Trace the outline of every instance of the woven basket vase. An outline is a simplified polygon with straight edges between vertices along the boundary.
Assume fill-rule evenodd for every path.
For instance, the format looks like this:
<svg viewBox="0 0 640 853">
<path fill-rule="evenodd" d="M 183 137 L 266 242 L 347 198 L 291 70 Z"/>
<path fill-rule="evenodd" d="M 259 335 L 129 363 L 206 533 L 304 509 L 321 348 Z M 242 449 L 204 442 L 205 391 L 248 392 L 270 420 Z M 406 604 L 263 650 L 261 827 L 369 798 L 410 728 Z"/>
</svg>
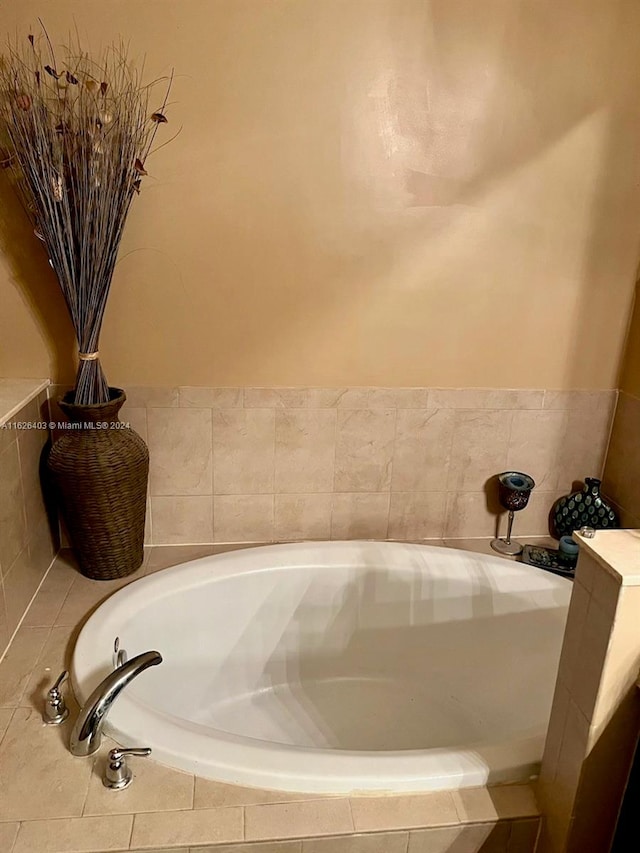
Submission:
<svg viewBox="0 0 640 853">
<path fill-rule="evenodd" d="M 72 391 L 59 400 L 60 407 L 72 425 L 77 424 L 78 428 L 65 429 L 50 451 L 47 464 L 81 572 L 86 576 L 98 580 L 111 580 L 131 574 L 142 564 L 149 460 L 148 448 L 142 438 L 124 424 L 119 428 L 118 412 L 126 399 L 125 391 L 110 387 L 110 402 L 97 405 L 74 405 Z"/>
</svg>

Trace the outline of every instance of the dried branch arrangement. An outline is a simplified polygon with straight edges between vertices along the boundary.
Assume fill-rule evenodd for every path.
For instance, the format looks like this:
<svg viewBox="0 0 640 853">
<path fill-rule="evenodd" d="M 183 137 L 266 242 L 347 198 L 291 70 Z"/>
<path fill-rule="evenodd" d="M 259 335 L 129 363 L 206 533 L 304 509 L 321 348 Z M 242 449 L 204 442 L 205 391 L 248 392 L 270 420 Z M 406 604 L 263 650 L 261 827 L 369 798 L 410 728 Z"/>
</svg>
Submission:
<svg viewBox="0 0 640 853">
<path fill-rule="evenodd" d="M 6 56 L 0 58 L 0 128 L 3 164 L 12 171 L 15 186 L 34 225 L 35 235 L 44 242 L 67 304 L 78 341 L 80 359 L 75 388 L 75 403 L 87 405 L 109 401 L 108 386 L 97 354 L 101 326 L 125 222 L 134 194 L 138 194 L 159 125 L 166 123 L 165 109 L 172 79 L 165 79 L 164 94 L 155 112 L 150 105 L 159 80 L 143 86 L 140 73 L 131 66 L 125 44 L 112 44 L 96 62 L 77 46 L 62 49 L 57 57 L 45 31 L 39 39 L 30 34 L 23 45 L 11 46 Z"/>
</svg>

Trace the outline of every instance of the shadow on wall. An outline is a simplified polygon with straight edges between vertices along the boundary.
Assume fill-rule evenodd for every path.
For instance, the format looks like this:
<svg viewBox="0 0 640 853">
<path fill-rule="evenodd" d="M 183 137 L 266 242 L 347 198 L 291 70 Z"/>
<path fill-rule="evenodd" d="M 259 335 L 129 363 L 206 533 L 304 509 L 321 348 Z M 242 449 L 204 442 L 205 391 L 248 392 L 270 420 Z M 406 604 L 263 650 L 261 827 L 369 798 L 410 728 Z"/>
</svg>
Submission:
<svg viewBox="0 0 640 853">
<path fill-rule="evenodd" d="M 75 336 L 57 278 L 49 266 L 46 249 L 33 233 L 33 227 L 13 189 L 6 174 L 0 171 L 0 253 L 5 259 L 10 272 L 10 279 L 4 281 L 0 275 L 0 301 L 2 301 L 2 288 L 15 288 L 27 305 L 50 355 L 50 376 L 65 376 L 73 380 L 75 373 L 74 353 L 75 349 Z"/>
<path fill-rule="evenodd" d="M 154 35 L 153 53 L 183 56 L 186 68 L 203 72 L 176 84 L 177 101 L 190 123 L 170 156 L 175 162 L 174 183 L 155 208 L 171 210 L 171 225 L 150 207 L 133 207 L 123 250 L 153 240 L 166 242 L 178 270 L 169 272 L 166 257 L 132 256 L 116 273 L 127 286 L 114 288 L 104 326 L 110 347 L 120 352 L 121 381 L 136 384 L 175 383 L 175 352 L 166 346 L 167 331 L 174 326 L 178 348 L 201 335 L 204 342 L 194 365 L 180 364 L 181 384 L 288 384 L 300 363 L 306 364 L 304 384 L 326 384 L 327 375 L 356 376 L 369 380 L 350 384 L 438 384 L 424 379 L 442 373 L 472 376 L 479 353 L 498 366 L 505 363 L 505 342 L 497 331 L 514 318 L 513 294 L 517 294 L 528 360 L 540 359 L 564 387 L 585 387 L 593 358 L 616 363 L 624 327 L 623 304 L 637 209 L 636 175 L 628 174 L 628 218 L 622 218 L 622 169 L 635 168 L 629 78 L 639 70 L 632 33 L 639 12 L 623 0 L 590 4 L 588 16 L 580 3 L 436 3 L 389 3 L 385 14 L 362 15 L 362 4 L 300 3 L 284 14 L 270 4 L 226 4 L 202 51 L 188 66 L 184 49 L 198 22 L 187 20 Z M 561 367 L 531 341 L 545 340 L 540 318 L 551 315 L 572 343 Z M 427 335 L 421 338 L 416 317 L 428 314 L 431 328 L 446 327 L 435 368 Z M 15 275 L 35 313 L 33 276 Z M 144 336 L 136 336 L 134 303 L 146 306 Z M 199 158 L 208 165 L 201 186 L 188 183 Z M 568 233 L 574 257 L 567 261 L 562 247 Z M 58 346 L 53 359 L 64 368 L 65 358 Z M 124 27 L 116 9 L 111 26 Z M 346 25 L 336 28 L 337 8 Z M 52 347 L 59 334 L 46 333 Z"/>
</svg>

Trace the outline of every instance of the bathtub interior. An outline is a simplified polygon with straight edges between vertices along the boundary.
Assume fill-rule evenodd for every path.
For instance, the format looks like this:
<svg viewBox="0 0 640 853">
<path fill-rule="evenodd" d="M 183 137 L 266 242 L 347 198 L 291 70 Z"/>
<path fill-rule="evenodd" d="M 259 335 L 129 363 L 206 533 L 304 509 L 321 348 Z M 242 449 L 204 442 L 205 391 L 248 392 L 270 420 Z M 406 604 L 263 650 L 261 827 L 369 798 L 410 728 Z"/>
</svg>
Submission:
<svg viewBox="0 0 640 853">
<path fill-rule="evenodd" d="M 197 731 L 216 731 L 258 742 L 324 750 L 381 752 L 457 748 L 536 736 L 542 739 L 549 715 L 570 590 L 569 582 L 518 564 L 450 549 L 397 545 L 390 567 L 388 549 L 367 542 L 354 566 L 352 542 L 346 560 L 340 549 L 307 551 L 305 561 L 296 556 L 288 566 L 285 545 L 264 564 L 248 570 L 242 551 L 173 568 L 171 585 L 159 575 L 143 579 L 107 601 L 101 654 L 96 657 L 93 685 L 111 668 L 110 650 L 116 630 L 129 656 L 156 647 L 163 655 L 163 665 L 147 672 L 128 687 L 128 699 Z"/>
</svg>

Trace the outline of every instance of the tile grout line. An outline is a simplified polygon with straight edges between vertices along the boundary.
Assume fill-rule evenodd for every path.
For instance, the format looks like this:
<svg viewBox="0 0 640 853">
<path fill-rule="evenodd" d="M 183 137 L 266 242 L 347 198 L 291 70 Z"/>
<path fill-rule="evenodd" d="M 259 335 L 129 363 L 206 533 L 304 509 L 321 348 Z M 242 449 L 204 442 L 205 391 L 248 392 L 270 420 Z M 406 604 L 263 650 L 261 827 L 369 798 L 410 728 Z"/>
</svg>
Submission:
<svg viewBox="0 0 640 853">
<path fill-rule="evenodd" d="M 132 849 L 133 832 L 134 832 L 135 819 L 136 815 L 132 813 L 131 828 L 129 836 L 128 845 L 127 849 Z"/>
<path fill-rule="evenodd" d="M 99 756 L 95 756 L 92 761 L 90 771 L 88 778 L 87 783 L 85 794 L 83 801 L 80 817 L 82 818 L 86 817 L 85 812 L 90 789 L 91 781 L 98 757 Z"/>
<path fill-rule="evenodd" d="M 389 476 L 389 489 L 388 487 L 389 500 L 387 510 L 387 519 L 385 537 L 387 540 L 389 537 L 389 530 L 391 514 L 391 507 L 393 491 L 393 481 L 394 463 L 396 455 L 396 451 L 398 428 L 398 409 L 397 406 L 394 410 L 394 423 L 393 438 L 391 448 L 391 454 Z"/>
<path fill-rule="evenodd" d="M 18 839 L 24 822 L 22 821 L 18 821 L 18 829 L 14 838 L 13 845 L 12 843 L 11 850 L 8 852 L 10 853 L 16 849 Z"/>
<path fill-rule="evenodd" d="M 58 555 L 59 550 L 53 557 L 49 565 L 37 587 L 8 642 L 7 646 L 0 657 L 0 664 L 2 663 L 11 647 L 22 624 L 28 612 L 40 590 L 52 567 Z M 49 633 L 45 640 L 45 644 L 49 637 L 50 632 L 54 626 L 40 626 L 43 627 L 49 627 Z M 28 626 L 31 627 L 39 627 L 37 626 Z M 22 699 L 22 693 L 20 697 Z"/>
</svg>

